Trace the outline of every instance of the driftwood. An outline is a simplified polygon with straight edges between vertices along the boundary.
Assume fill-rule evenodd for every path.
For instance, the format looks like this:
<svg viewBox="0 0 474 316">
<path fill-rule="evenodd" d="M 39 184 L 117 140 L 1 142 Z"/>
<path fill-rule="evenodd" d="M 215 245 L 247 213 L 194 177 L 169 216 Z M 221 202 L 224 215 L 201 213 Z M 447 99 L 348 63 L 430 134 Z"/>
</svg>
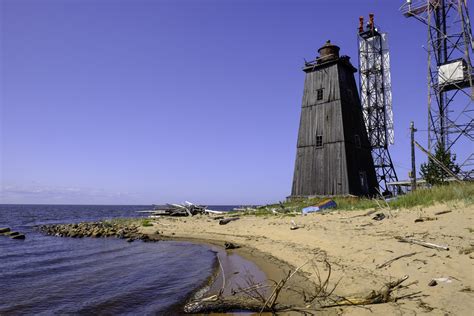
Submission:
<svg viewBox="0 0 474 316">
<path fill-rule="evenodd" d="M 386 284 L 378 291 L 371 291 L 371 293 L 365 297 L 343 297 L 338 301 L 332 304 L 321 306 L 325 308 L 331 307 L 353 305 L 365 305 L 386 303 L 391 301 L 395 301 L 398 299 L 419 294 L 419 292 L 410 294 L 402 297 L 394 298 L 391 295 L 392 292 L 399 287 L 402 283 L 408 279 L 407 275 L 397 280 Z"/>
<path fill-rule="evenodd" d="M 440 215 L 452 212 L 451 210 L 448 210 L 444 211 L 437 212 L 433 215 Z"/>
<path fill-rule="evenodd" d="M 427 242 L 420 240 L 410 238 L 406 238 L 398 236 L 394 237 L 400 242 L 402 242 L 420 245 L 421 246 L 434 249 L 443 250 L 449 250 L 449 247 L 445 246 L 443 246 L 432 243 Z"/>
<path fill-rule="evenodd" d="M 230 218 L 226 218 L 222 219 L 219 221 L 219 225 L 225 225 L 232 221 L 238 220 L 240 218 L 238 217 L 234 217 Z"/>
<path fill-rule="evenodd" d="M 308 313 L 312 314 L 316 311 L 325 308 L 349 305 L 359 305 L 378 304 L 390 302 L 409 297 L 413 297 L 421 292 L 412 293 L 405 295 L 396 297 L 392 296 L 392 292 L 402 287 L 402 283 L 409 278 L 406 276 L 392 282 L 387 283 L 377 291 L 373 290 L 368 295 L 357 297 L 349 297 L 333 296 L 333 293 L 339 282 L 335 284 L 332 290 L 328 291 L 329 279 L 331 275 L 331 265 L 324 259 L 328 272 L 326 280 L 320 279 L 319 269 L 314 264 L 312 267 L 317 270 L 316 273 L 319 282 L 315 283 L 315 293 L 310 289 L 305 288 L 302 292 L 288 284 L 288 281 L 305 265 L 313 261 L 308 261 L 294 270 L 293 272 L 289 271 L 287 276 L 279 282 L 272 285 L 267 285 L 259 283 L 249 283 L 249 287 L 239 289 L 238 291 L 232 290 L 232 296 L 228 296 L 224 297 L 222 289 L 217 295 L 213 295 L 202 299 L 192 301 L 186 304 L 183 311 L 186 313 L 197 313 L 201 314 L 216 313 L 224 313 L 237 311 L 262 313 L 267 312 L 274 314 L 280 312 L 299 312 L 304 314 Z M 301 294 L 305 302 L 305 306 L 289 305 L 281 304 L 278 300 L 279 294 L 285 290 Z M 257 291 L 264 288 L 273 288 L 269 296 Z M 403 286 L 405 288 L 414 283 Z"/>
<path fill-rule="evenodd" d="M 420 217 L 414 220 L 415 223 L 419 222 L 430 221 L 438 220 L 437 219 L 436 217 L 435 217 Z"/>
<path fill-rule="evenodd" d="M 207 209 L 207 206 L 197 205 L 187 201 L 183 204 L 167 204 L 162 206 L 158 206 L 154 205 L 154 209 L 150 211 L 137 211 L 143 213 L 151 213 L 151 216 L 192 216 L 200 214 L 222 214 L 222 211 L 216 211 Z"/>
<path fill-rule="evenodd" d="M 219 297 L 215 296 L 215 298 L 196 302 L 192 302 L 185 305 L 184 310 L 185 313 L 224 313 L 235 310 L 244 310 L 250 312 L 270 312 L 272 311 L 271 307 L 267 306 L 262 309 L 262 303 L 255 300 L 251 300 L 247 297 Z"/>
<path fill-rule="evenodd" d="M 416 252 L 411 253 L 402 255 L 399 256 L 389 260 L 380 265 L 377 265 L 376 268 L 379 269 L 389 265 L 393 262 L 400 259 L 405 257 L 409 257 L 414 255 L 418 253 Z"/>
<path fill-rule="evenodd" d="M 371 210 L 363 214 L 357 215 L 350 217 L 344 217 L 340 219 L 351 219 L 361 217 L 369 216 L 378 211 L 374 209 L 375 210 Z"/>
</svg>

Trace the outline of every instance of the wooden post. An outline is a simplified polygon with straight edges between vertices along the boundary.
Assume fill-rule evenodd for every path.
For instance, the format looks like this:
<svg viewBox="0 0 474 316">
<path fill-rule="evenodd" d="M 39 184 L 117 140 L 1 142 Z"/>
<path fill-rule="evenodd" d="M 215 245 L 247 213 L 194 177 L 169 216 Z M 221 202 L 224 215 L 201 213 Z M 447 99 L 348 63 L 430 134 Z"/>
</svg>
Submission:
<svg viewBox="0 0 474 316">
<path fill-rule="evenodd" d="M 414 122 L 412 120 L 410 124 L 411 142 L 411 162 L 412 166 L 411 171 L 411 188 L 412 192 L 416 190 L 416 173 L 415 154 L 415 146 L 414 133 L 417 131 L 414 126 Z"/>
</svg>

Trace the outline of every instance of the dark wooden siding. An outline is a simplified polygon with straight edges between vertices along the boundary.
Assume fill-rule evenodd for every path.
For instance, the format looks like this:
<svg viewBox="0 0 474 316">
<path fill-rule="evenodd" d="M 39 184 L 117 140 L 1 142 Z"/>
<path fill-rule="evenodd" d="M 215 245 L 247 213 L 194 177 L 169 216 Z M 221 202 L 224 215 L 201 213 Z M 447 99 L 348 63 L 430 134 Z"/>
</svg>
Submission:
<svg viewBox="0 0 474 316">
<path fill-rule="evenodd" d="M 347 194 L 349 190 L 346 171 L 347 171 L 344 142 L 337 142 L 339 143 L 324 144 L 323 148 L 317 148 L 313 146 L 307 147 L 302 147 L 297 149 L 297 162 L 295 168 L 294 181 L 292 191 L 294 196 L 329 195 L 338 195 Z"/>
<path fill-rule="evenodd" d="M 342 116 L 339 100 L 330 102 L 302 108 L 301 115 L 297 147 L 312 146 L 316 146 L 316 135 L 323 135 L 323 143 L 331 143 L 344 141 L 344 136 L 341 116 Z M 334 124 L 339 121 L 340 124 Z"/>
<path fill-rule="evenodd" d="M 359 172 L 363 171 L 366 172 L 368 185 L 369 195 L 375 195 L 378 186 L 375 171 L 374 165 L 371 153 L 371 149 L 363 119 L 359 96 L 357 90 L 357 86 L 352 72 L 348 71 L 347 67 L 343 65 L 339 65 L 339 72 L 341 80 L 344 84 L 344 89 L 341 88 L 341 103 L 343 106 L 343 115 L 344 135 L 348 160 L 348 178 L 351 194 L 358 195 L 362 195 L 368 193 L 363 191 L 360 185 L 360 181 Z M 360 148 L 355 142 L 355 135 L 358 135 L 360 140 Z"/>
<path fill-rule="evenodd" d="M 338 76 L 338 72 L 337 65 L 334 65 L 323 68 L 313 72 L 307 73 L 304 85 L 304 92 L 302 105 L 303 109 L 305 107 L 337 100 L 340 100 L 339 89 Z M 317 93 L 316 93 L 318 89 L 323 89 L 323 100 L 317 100 Z"/>
<path fill-rule="evenodd" d="M 292 196 L 362 194 L 359 176 L 359 171 L 366 171 L 370 186 L 372 182 L 372 177 L 375 173 L 362 117 L 358 93 L 353 74 L 353 67 L 341 62 L 336 62 L 306 72 L 299 131 L 297 145 L 297 151 L 292 190 Z M 323 147 L 316 147 L 316 135 L 323 135 Z M 354 138 L 356 134 L 360 135 L 362 149 L 355 145 Z M 323 89 L 323 100 L 317 100 L 317 89 Z"/>
</svg>

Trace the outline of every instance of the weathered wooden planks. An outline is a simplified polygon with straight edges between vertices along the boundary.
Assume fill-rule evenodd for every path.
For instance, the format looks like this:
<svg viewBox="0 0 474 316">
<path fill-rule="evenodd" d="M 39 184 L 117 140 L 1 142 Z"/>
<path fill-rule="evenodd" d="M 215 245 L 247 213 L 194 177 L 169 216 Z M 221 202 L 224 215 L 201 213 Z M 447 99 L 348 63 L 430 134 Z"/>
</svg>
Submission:
<svg viewBox="0 0 474 316">
<path fill-rule="evenodd" d="M 377 186 L 371 153 L 363 120 L 357 88 L 354 77 L 355 68 L 349 63 L 348 56 L 339 59 L 305 68 L 306 75 L 297 145 L 297 151 L 292 189 L 292 196 L 337 195 L 353 194 L 358 195 L 373 195 Z M 361 171 L 366 177 L 367 188 L 361 182 Z M 318 147 L 317 136 L 322 136 L 323 145 Z M 318 89 L 323 91 L 322 99 L 318 100 Z"/>
</svg>

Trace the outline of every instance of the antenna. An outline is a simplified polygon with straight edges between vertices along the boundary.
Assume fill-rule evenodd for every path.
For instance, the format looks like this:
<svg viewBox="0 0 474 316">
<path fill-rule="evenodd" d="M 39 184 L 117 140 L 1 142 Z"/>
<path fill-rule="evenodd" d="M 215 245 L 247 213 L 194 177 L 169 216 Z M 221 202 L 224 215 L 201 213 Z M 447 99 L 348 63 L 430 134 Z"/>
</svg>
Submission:
<svg viewBox="0 0 474 316">
<path fill-rule="evenodd" d="M 428 32 L 427 50 L 428 78 L 428 151 L 432 152 L 438 144 L 444 145 L 445 151 L 454 153 L 461 162 L 461 174 L 465 180 L 474 180 L 474 156 L 472 148 L 474 148 L 474 93 L 472 60 L 473 56 L 473 42 L 467 0 L 414 0 L 405 2 L 399 9 L 405 17 L 412 17 L 426 25 Z"/>
<path fill-rule="evenodd" d="M 391 82 L 390 69 L 390 58 L 388 44 L 387 34 L 381 33 L 375 28 L 374 15 L 370 14 L 367 29 L 364 31 L 359 28 L 358 38 L 359 42 L 359 73 L 360 95 L 365 125 L 372 150 L 372 155 L 378 183 L 381 192 L 385 194 L 394 194 L 397 192 L 391 192 L 388 183 L 398 181 L 388 148 L 390 145 L 394 144 L 394 130 L 392 104 Z M 362 21 L 363 17 L 358 20 Z"/>
</svg>

